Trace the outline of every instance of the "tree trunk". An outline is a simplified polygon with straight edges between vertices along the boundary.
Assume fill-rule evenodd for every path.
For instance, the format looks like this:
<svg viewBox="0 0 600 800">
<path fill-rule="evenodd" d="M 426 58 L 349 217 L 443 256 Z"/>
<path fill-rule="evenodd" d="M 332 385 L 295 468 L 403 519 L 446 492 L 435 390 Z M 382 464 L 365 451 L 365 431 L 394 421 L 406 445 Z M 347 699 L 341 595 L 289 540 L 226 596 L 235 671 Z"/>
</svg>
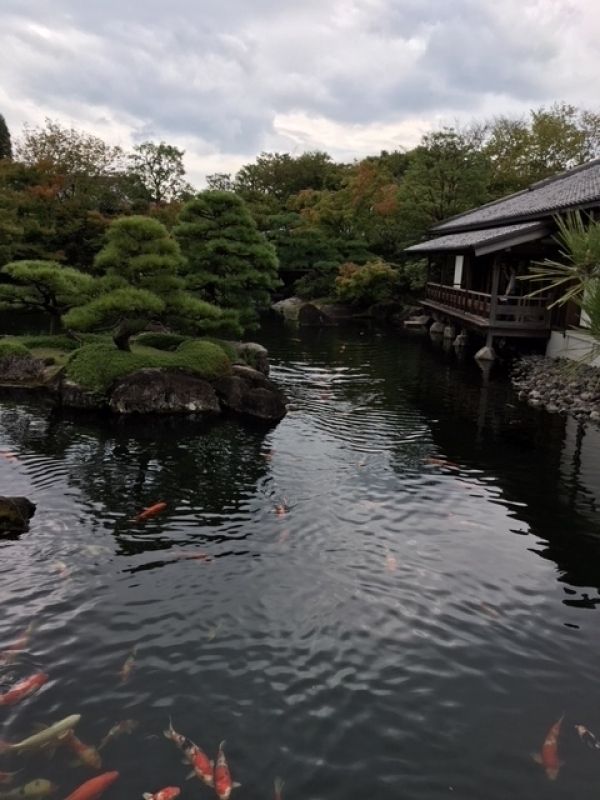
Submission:
<svg viewBox="0 0 600 800">
<path fill-rule="evenodd" d="M 118 325 L 113 332 L 113 341 L 119 350 L 129 352 L 130 350 L 129 339 L 137 330 L 135 326 L 131 325 L 128 320 L 123 320 Z"/>
</svg>

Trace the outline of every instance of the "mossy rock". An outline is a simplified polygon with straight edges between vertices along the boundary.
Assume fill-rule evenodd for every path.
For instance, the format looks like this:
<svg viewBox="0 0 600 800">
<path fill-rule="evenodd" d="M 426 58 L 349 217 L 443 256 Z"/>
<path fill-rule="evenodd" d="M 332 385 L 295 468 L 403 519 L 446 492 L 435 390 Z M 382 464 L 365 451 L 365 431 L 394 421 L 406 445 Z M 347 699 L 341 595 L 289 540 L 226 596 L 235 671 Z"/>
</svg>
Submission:
<svg viewBox="0 0 600 800">
<path fill-rule="evenodd" d="M 42 360 L 35 358 L 24 345 L 17 342 L 6 340 L 0 340 L 0 382 L 9 384 L 18 383 L 28 384 L 39 382 L 43 380 L 45 366 Z"/>
<path fill-rule="evenodd" d="M 0 534 L 7 533 L 18 533 L 27 530 L 30 518 L 35 514 L 36 506 L 31 501 L 24 497 L 8 497 L 0 496 Z"/>
</svg>

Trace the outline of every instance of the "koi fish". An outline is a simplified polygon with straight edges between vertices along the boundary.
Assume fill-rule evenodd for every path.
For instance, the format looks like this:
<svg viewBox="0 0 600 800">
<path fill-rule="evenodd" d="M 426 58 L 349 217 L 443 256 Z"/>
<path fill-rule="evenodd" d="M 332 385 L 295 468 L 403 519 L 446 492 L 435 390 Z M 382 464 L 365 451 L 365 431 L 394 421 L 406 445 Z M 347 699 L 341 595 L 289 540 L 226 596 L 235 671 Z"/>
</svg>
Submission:
<svg viewBox="0 0 600 800">
<path fill-rule="evenodd" d="M 64 561 L 57 561 L 52 563 L 50 567 L 53 572 L 57 573 L 60 578 L 66 578 L 70 576 L 70 571 L 67 565 Z"/>
<path fill-rule="evenodd" d="M 220 800 L 229 800 L 232 790 L 242 785 L 232 781 L 224 751 L 225 741 L 220 742 L 216 764 L 214 770 L 214 784 L 216 793 Z"/>
<path fill-rule="evenodd" d="M 0 453 L 0 457 L 8 461 L 18 461 L 18 457 L 16 452 L 10 451 L 1 451 Z"/>
<path fill-rule="evenodd" d="M 80 786 L 65 799 L 68 800 L 95 800 L 111 785 L 119 778 L 119 771 L 111 771 L 91 779 Z"/>
<path fill-rule="evenodd" d="M 21 800 L 46 797 L 56 792 L 59 787 L 45 779 L 36 779 L 20 787 L 16 787 L 12 790 L 0 793 L 1 800 Z"/>
<path fill-rule="evenodd" d="M 282 502 L 276 505 L 274 509 L 276 516 L 281 517 L 285 516 L 290 510 L 288 502 L 286 497 L 284 497 Z"/>
<path fill-rule="evenodd" d="M 188 552 L 184 551 L 180 552 L 177 551 L 172 554 L 176 560 L 194 560 L 206 563 L 209 563 L 213 561 L 213 557 L 209 554 L 204 551 L 192 552 Z"/>
<path fill-rule="evenodd" d="M 178 796 L 181 792 L 180 788 L 176 787 L 167 787 L 154 794 L 148 793 L 143 793 L 144 800 L 172 800 Z"/>
<path fill-rule="evenodd" d="M 85 744 L 75 736 L 71 729 L 64 738 L 64 743 L 77 757 L 79 763 L 92 769 L 100 770 L 102 766 L 102 759 L 97 749 L 90 745 Z"/>
<path fill-rule="evenodd" d="M 137 648 L 137 644 L 132 650 L 123 664 L 119 673 L 121 685 L 127 682 L 131 676 L 132 673 L 135 668 L 136 660 Z"/>
<path fill-rule="evenodd" d="M 6 692 L 0 695 L 0 705 L 13 705 L 38 691 L 49 679 L 48 675 L 40 672 L 19 681 L 10 689 Z"/>
<path fill-rule="evenodd" d="M 280 778 L 276 777 L 274 781 L 274 800 L 282 800 L 283 795 L 284 781 Z"/>
<path fill-rule="evenodd" d="M 592 732 L 583 725 L 578 724 L 574 726 L 582 742 L 588 747 L 592 749 L 600 750 L 600 742 Z"/>
<path fill-rule="evenodd" d="M 0 752 L 24 752 L 41 749 L 47 747 L 60 740 L 71 730 L 77 725 L 82 715 L 76 714 L 68 717 L 52 725 L 17 743 L 10 744 L 4 742 L 0 747 Z"/>
<path fill-rule="evenodd" d="M 13 779 L 20 771 L 14 772 L 0 772 L 0 784 L 5 785 L 11 783 Z"/>
<path fill-rule="evenodd" d="M 449 469 L 452 470 L 461 470 L 460 465 L 447 459 L 442 457 L 437 457 L 431 456 L 424 459 L 424 462 L 426 465 Z"/>
<path fill-rule="evenodd" d="M 0 664 L 11 664 L 17 659 L 19 652 L 20 652 L 26 649 L 30 641 L 31 635 L 35 627 L 35 623 L 31 622 L 25 630 L 7 649 L 0 653 Z"/>
<path fill-rule="evenodd" d="M 396 557 L 391 553 L 387 549 L 386 554 L 386 561 L 385 559 L 386 566 L 386 570 L 388 573 L 392 573 L 396 571 L 398 565 Z"/>
<path fill-rule="evenodd" d="M 556 780 L 563 762 L 558 759 L 558 741 L 561 725 L 564 717 L 564 713 L 557 722 L 553 724 L 549 730 L 543 743 L 541 753 L 532 755 L 533 759 L 538 763 L 544 767 L 547 777 L 552 781 Z"/>
<path fill-rule="evenodd" d="M 139 523 L 157 515 L 164 511 L 167 507 L 167 503 L 161 501 L 150 506 L 144 509 L 138 514 L 134 517 L 132 521 Z"/>
<path fill-rule="evenodd" d="M 130 734 L 138 727 L 139 723 L 134 720 L 123 720 L 114 725 L 109 731 L 107 735 L 103 738 L 96 750 L 101 751 L 113 739 L 117 738 L 125 734 Z"/>
<path fill-rule="evenodd" d="M 175 743 L 184 754 L 185 761 L 193 767 L 193 771 L 186 777 L 189 779 L 196 777 L 203 781 L 208 786 L 213 786 L 213 770 L 214 764 L 202 750 L 198 746 L 185 736 L 176 732 L 172 725 L 172 721 L 169 719 L 169 728 L 163 731 L 165 737 Z"/>
</svg>

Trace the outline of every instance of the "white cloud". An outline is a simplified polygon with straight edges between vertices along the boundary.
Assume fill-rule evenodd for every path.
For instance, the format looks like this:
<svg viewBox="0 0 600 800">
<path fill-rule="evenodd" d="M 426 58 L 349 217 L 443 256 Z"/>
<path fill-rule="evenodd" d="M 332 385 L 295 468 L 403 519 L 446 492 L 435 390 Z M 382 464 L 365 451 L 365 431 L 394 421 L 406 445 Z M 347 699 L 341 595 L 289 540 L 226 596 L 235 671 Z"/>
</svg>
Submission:
<svg viewBox="0 0 600 800">
<path fill-rule="evenodd" d="M 599 66 L 600 8 L 594 0 L 424 0 L 303 0 L 302 4 L 288 0 L 170 1 L 104 0 L 103 4 L 67 0 L 3 0 L 0 16 L 0 108 L 15 136 L 24 122 L 41 123 L 46 115 L 93 132 L 124 147 L 146 138 L 163 139 L 186 148 L 189 173 L 197 183 L 211 171 L 233 171 L 263 150 L 323 149 L 344 161 L 386 148 L 414 146 L 422 132 L 437 124 L 497 113 L 517 113 L 559 99 L 597 109 L 596 77 Z"/>
</svg>

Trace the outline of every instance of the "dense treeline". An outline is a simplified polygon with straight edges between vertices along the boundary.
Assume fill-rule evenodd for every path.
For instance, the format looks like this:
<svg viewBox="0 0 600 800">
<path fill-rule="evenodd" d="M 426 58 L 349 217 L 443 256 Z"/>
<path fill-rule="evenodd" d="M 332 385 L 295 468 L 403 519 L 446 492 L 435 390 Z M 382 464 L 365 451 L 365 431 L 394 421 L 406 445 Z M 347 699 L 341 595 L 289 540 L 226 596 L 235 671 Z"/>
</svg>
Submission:
<svg viewBox="0 0 600 800">
<path fill-rule="evenodd" d="M 237 282 L 230 276 L 241 271 L 253 284 L 254 307 L 240 316 L 241 325 L 254 322 L 256 313 L 276 285 L 276 260 L 264 237 L 274 246 L 281 276 L 307 296 L 324 296 L 336 289 L 351 297 L 355 278 L 363 283 L 371 272 L 379 285 L 386 273 L 396 285 L 418 286 L 414 266 L 405 264 L 403 248 L 418 240 L 433 223 L 600 155 L 600 114 L 561 104 L 533 111 L 525 118 L 500 117 L 463 127 L 449 127 L 429 133 L 412 151 L 388 151 L 348 164 L 335 163 L 326 152 L 309 152 L 299 156 L 265 152 L 234 175 L 216 174 L 208 177 L 212 209 L 206 210 L 185 177 L 182 151 L 165 143 L 144 142 L 128 153 L 95 137 L 48 120 L 43 127 L 28 128 L 14 141 L 0 115 L 0 266 L 16 262 L 51 262 L 93 274 L 109 225 L 122 216 L 152 217 L 178 238 L 183 257 L 181 275 L 194 296 L 231 311 L 245 293 L 245 278 Z M 356 272 L 356 265 L 368 265 L 367 272 Z"/>
</svg>

